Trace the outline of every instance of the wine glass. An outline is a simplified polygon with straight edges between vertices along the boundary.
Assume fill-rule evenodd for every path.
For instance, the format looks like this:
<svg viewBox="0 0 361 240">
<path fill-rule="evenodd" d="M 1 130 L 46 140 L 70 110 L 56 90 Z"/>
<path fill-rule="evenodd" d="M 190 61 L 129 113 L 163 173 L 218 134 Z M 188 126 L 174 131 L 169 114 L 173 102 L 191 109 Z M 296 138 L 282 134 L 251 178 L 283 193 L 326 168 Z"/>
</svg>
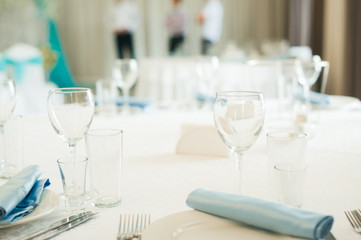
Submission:
<svg viewBox="0 0 361 240">
<path fill-rule="evenodd" d="M 88 130 L 94 115 L 94 98 L 91 89 L 87 88 L 59 88 L 55 89 L 50 89 L 48 96 L 48 113 L 51 124 L 58 135 L 69 145 L 70 153 L 74 158 L 76 154 L 76 145 L 83 137 L 86 131 Z"/>
<path fill-rule="evenodd" d="M 311 112 L 311 107 L 310 94 L 311 88 L 315 83 L 320 75 L 322 68 L 322 63 L 321 58 L 317 55 L 315 55 L 312 60 L 308 61 L 302 61 L 300 60 L 296 61 L 296 67 L 297 81 L 302 87 L 301 101 L 296 104 L 294 111 L 295 123 L 297 128 L 303 128 L 310 122 Z"/>
<path fill-rule="evenodd" d="M 4 128 L 4 124 L 10 119 L 15 107 L 16 103 L 16 91 L 15 86 L 13 81 L 9 79 L 0 79 L 0 179 L 6 179 L 11 178 L 16 172 L 16 168 L 7 162 L 6 155 L 5 143 Z"/>
<path fill-rule="evenodd" d="M 302 85 L 303 89 L 303 93 L 304 101 L 306 104 L 310 104 L 310 91 L 312 86 L 314 85 L 318 78 L 320 74 L 322 69 L 321 58 L 317 55 L 315 55 L 311 61 L 296 61 L 296 72 L 298 77 L 297 78 L 298 82 Z"/>
<path fill-rule="evenodd" d="M 198 96 L 197 96 L 199 100 L 204 101 L 204 106 L 205 108 L 210 107 L 210 104 L 213 100 L 215 84 L 215 75 L 216 75 L 219 68 L 219 61 L 218 57 L 214 56 L 204 56 L 197 58 L 195 62 L 195 69 L 196 75 L 198 78 Z"/>
<path fill-rule="evenodd" d="M 130 90 L 135 83 L 137 79 L 138 75 L 138 65 L 136 60 L 134 59 L 117 59 L 115 62 L 113 69 L 113 76 L 116 80 L 118 84 L 118 87 L 122 90 L 124 102 L 123 112 L 128 113 L 130 110 L 129 100 Z"/>
<path fill-rule="evenodd" d="M 243 153 L 249 149 L 256 141 L 263 127 L 265 112 L 265 107 L 262 93 L 258 92 L 244 91 L 225 91 L 223 92 L 217 92 L 213 108 L 213 112 L 215 125 L 218 132 L 226 146 L 229 148 L 235 159 L 236 165 L 237 181 L 238 191 L 242 193 L 242 187 Z"/>
</svg>

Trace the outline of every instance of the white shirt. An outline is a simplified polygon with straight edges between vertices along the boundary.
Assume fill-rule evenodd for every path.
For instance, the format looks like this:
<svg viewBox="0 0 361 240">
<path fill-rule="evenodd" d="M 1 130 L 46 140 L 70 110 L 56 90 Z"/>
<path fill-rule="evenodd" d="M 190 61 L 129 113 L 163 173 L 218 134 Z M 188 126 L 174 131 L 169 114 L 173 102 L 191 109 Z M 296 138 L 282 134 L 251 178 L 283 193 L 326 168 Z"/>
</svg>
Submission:
<svg viewBox="0 0 361 240">
<path fill-rule="evenodd" d="M 203 9 L 202 14 L 204 18 L 203 29 L 203 35 L 202 33 L 203 38 L 208 40 L 214 43 L 215 42 L 219 41 L 219 40 L 221 36 L 222 29 L 223 13 L 223 7 L 220 1 L 218 0 L 208 0 L 206 4 Z"/>
<path fill-rule="evenodd" d="M 140 15 L 137 7 L 134 3 L 127 0 L 122 0 L 124 1 L 118 2 L 114 5 L 113 13 L 112 14 L 113 26 L 113 30 L 117 30 L 119 31 L 126 30 L 130 32 L 131 32 L 135 31 L 139 24 L 140 20 Z"/>
<path fill-rule="evenodd" d="M 179 5 L 175 7 L 174 8 L 170 13 L 167 18 L 166 24 L 169 32 L 170 32 L 171 35 L 183 35 L 186 33 L 187 27 L 187 12 L 184 6 L 183 5 Z"/>
</svg>

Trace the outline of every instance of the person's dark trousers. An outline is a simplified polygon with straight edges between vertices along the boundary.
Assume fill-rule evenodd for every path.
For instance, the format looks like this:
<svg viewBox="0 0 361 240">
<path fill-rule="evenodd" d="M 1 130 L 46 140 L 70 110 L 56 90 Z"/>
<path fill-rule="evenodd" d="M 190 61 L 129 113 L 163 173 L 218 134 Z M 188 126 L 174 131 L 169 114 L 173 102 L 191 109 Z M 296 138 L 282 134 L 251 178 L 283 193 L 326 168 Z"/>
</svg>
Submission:
<svg viewBox="0 0 361 240">
<path fill-rule="evenodd" d="M 182 35 L 175 35 L 170 38 L 169 45 L 169 51 L 171 55 L 175 53 L 180 46 L 181 46 L 184 41 L 184 36 Z"/>
<path fill-rule="evenodd" d="M 129 57 L 131 58 L 135 58 L 133 44 L 132 38 L 132 34 L 130 33 L 125 33 L 123 34 L 116 34 L 116 42 L 118 54 L 118 58 L 122 59 L 123 58 L 127 55 L 126 53 L 128 53 Z"/>
<path fill-rule="evenodd" d="M 207 55 L 211 46 L 212 46 L 212 42 L 206 39 L 202 39 L 201 49 L 202 53 L 202 55 Z"/>
</svg>

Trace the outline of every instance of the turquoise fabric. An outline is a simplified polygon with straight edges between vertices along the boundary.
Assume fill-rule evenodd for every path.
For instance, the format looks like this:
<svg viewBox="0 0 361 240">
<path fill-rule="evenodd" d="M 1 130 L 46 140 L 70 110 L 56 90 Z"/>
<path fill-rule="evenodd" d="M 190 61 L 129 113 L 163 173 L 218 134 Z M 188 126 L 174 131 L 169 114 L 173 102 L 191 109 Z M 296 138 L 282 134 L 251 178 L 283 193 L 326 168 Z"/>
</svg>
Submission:
<svg viewBox="0 0 361 240">
<path fill-rule="evenodd" d="M 48 18 L 49 36 L 49 42 L 50 46 L 53 51 L 57 52 L 57 60 L 55 65 L 51 70 L 49 76 L 50 81 L 54 83 L 59 87 L 62 88 L 69 87 L 73 87 L 75 86 L 75 82 L 72 75 L 67 63 L 66 57 L 62 47 L 61 43 L 56 24 L 53 20 L 49 19 Z"/>
<path fill-rule="evenodd" d="M 0 72 L 4 72 L 5 70 L 5 62 L 4 58 L 0 55 Z"/>
<path fill-rule="evenodd" d="M 186 201 L 187 205 L 192 208 L 215 215 L 244 223 L 257 227 L 284 234 L 311 239 L 322 239 L 329 233 L 332 227 L 334 219 L 330 216 L 304 210 L 273 202 L 263 200 L 246 196 L 214 191 L 201 188 L 191 192 Z"/>
<path fill-rule="evenodd" d="M 24 73 L 25 67 L 30 64 L 43 64 L 43 60 L 42 57 L 36 57 L 24 60 L 17 60 L 11 59 L 5 56 L 4 57 L 4 63 L 7 67 L 8 65 L 14 68 L 14 80 L 17 82 L 22 82 Z"/>
<path fill-rule="evenodd" d="M 37 165 L 30 165 L 22 170 L 12 178 L 7 181 L 4 185 L 0 187 L 0 224 L 8 224 L 17 220 L 31 212 L 40 202 L 40 197 L 42 193 L 44 188 L 51 184 L 46 180 L 38 180 L 38 178 L 41 174 L 41 168 Z"/>
</svg>

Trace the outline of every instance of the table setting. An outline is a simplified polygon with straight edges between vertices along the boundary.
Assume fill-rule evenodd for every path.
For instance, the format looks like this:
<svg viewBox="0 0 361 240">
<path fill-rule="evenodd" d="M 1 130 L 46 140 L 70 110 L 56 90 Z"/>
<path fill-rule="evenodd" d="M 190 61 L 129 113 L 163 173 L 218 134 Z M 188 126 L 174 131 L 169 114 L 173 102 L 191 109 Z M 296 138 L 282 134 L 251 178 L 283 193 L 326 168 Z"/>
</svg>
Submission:
<svg viewBox="0 0 361 240">
<path fill-rule="evenodd" d="M 90 88 L 53 88 L 48 93 L 47 114 L 24 115 L 21 119 L 22 161 L 13 172 L 1 175 L 0 188 L 0 239 L 141 239 L 145 240 L 162 239 L 238 239 L 242 237 L 249 239 L 356 239 L 358 226 L 361 221 L 361 212 L 357 211 L 361 199 L 359 178 L 361 153 L 358 146 L 361 115 L 357 99 L 333 106 L 332 95 L 327 108 L 310 108 L 305 112 L 318 111 L 318 120 L 310 135 L 307 118 L 300 123 L 294 112 L 285 126 L 278 120 L 285 116 L 279 113 L 280 100 L 264 96 L 261 92 L 247 91 L 217 91 L 209 109 L 154 109 L 150 112 L 131 112 L 128 105 L 121 114 L 101 114 L 96 111 L 96 96 Z M 0 97 L 1 115 L 1 127 L 12 118 L 16 92 L 12 80 L 1 80 L 0 91 L 9 93 Z M 1 173 L 11 163 L 5 143 L 1 148 Z M 128 88 L 122 85 L 127 92 L 124 104 L 129 103 Z M 311 104 L 307 97 L 305 105 Z M 306 88 L 306 97 L 310 96 Z"/>
</svg>

